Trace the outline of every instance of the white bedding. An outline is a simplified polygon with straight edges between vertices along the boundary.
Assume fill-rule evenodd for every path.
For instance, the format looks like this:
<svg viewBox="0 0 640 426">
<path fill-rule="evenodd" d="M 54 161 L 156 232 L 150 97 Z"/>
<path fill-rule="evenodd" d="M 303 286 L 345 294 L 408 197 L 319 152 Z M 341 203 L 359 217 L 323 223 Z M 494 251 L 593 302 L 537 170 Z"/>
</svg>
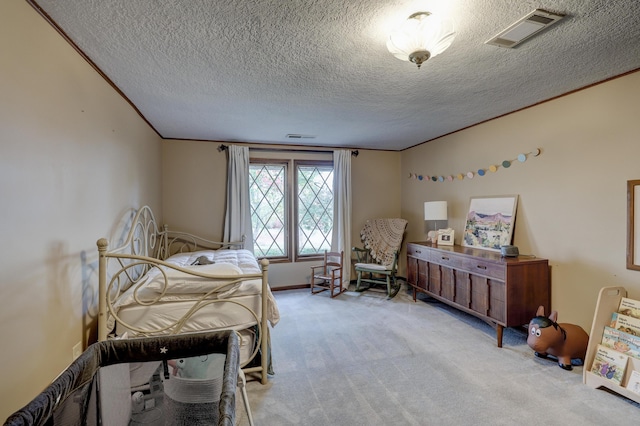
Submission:
<svg viewBox="0 0 640 426">
<path fill-rule="evenodd" d="M 166 267 L 154 268 L 148 273 L 144 284 L 147 289 L 159 292 L 166 292 L 172 294 L 182 294 L 216 292 L 229 292 L 234 290 L 240 283 L 236 277 L 244 273 L 240 267 L 230 263 L 215 263 L 195 266 L 188 266 L 188 269 L 198 273 L 209 274 L 217 277 L 228 276 L 233 278 L 217 281 L 213 281 L 206 277 L 194 275 L 174 269 Z M 170 282 L 170 287 L 166 284 Z"/>
<path fill-rule="evenodd" d="M 164 275 L 154 267 L 140 283 L 128 289 L 113 302 L 119 319 L 136 327 L 153 330 L 164 327 L 182 317 L 205 292 L 214 291 L 206 300 L 218 300 L 202 308 L 192 316 L 180 332 L 198 331 L 203 329 L 232 328 L 238 330 L 257 324 L 252 314 L 236 303 L 240 303 L 255 312 L 259 319 L 262 315 L 261 294 L 261 279 L 234 282 L 233 277 L 240 271 L 245 274 L 256 274 L 262 272 L 253 254 L 247 250 L 226 250 L 200 251 L 173 255 L 165 261 L 180 267 L 226 277 L 222 283 L 212 284 L 204 278 L 189 276 L 179 271 L 166 268 L 166 273 L 169 283 L 163 296 L 159 296 L 164 287 Z M 277 305 L 269 289 L 267 295 L 267 318 L 272 326 L 276 325 L 280 317 Z M 214 263 L 210 265 L 191 265 L 199 256 L 205 256 Z M 140 305 L 135 301 L 134 292 L 141 301 L 149 301 L 159 298 L 158 302 L 152 305 Z M 118 322 L 115 335 L 121 335 L 130 330 Z M 189 285 L 194 286 L 195 292 L 189 292 Z"/>
</svg>

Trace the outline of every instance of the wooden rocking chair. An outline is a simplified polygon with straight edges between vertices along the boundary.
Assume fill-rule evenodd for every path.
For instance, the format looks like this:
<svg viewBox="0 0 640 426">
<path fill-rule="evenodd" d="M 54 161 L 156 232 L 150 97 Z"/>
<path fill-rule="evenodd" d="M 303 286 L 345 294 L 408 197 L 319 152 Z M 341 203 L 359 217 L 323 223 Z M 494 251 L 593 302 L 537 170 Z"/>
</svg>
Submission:
<svg viewBox="0 0 640 426">
<path fill-rule="evenodd" d="M 367 221 L 361 233 L 361 238 L 366 248 L 353 247 L 352 250 L 356 256 L 355 270 L 357 274 L 356 291 L 364 291 L 360 287 L 363 281 L 371 286 L 381 284 L 386 285 L 388 298 L 394 298 L 400 288 L 399 278 L 396 274 L 397 270 L 398 258 L 407 221 L 403 219 L 394 218 L 392 219 L 375 219 Z"/>
</svg>

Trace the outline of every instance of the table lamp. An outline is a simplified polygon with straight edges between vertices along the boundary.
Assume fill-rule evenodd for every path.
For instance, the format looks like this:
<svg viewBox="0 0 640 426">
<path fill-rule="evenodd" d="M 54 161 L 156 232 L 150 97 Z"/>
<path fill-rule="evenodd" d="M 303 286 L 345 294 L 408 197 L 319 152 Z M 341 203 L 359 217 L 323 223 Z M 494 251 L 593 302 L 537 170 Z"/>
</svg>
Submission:
<svg viewBox="0 0 640 426">
<path fill-rule="evenodd" d="M 424 219 L 427 223 L 427 226 L 429 226 L 429 222 L 433 222 L 433 234 L 430 232 L 428 233 L 432 235 L 436 235 L 431 237 L 433 242 L 437 242 L 437 237 L 438 221 L 448 221 L 447 210 L 447 201 L 433 201 L 431 202 L 424 202 Z"/>
</svg>

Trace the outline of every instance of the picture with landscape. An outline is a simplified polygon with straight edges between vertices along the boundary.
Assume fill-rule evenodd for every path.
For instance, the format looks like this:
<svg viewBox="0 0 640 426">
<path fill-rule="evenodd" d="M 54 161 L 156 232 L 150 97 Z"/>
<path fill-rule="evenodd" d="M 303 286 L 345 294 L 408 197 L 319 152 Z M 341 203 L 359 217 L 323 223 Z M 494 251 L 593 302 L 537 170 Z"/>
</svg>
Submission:
<svg viewBox="0 0 640 426">
<path fill-rule="evenodd" d="M 492 197 L 472 197 L 470 202 L 466 220 L 462 243 L 463 246 L 467 246 L 499 251 L 501 246 L 511 244 L 513 230 L 515 223 L 515 216 L 518 198 L 517 194 L 508 196 Z"/>
</svg>

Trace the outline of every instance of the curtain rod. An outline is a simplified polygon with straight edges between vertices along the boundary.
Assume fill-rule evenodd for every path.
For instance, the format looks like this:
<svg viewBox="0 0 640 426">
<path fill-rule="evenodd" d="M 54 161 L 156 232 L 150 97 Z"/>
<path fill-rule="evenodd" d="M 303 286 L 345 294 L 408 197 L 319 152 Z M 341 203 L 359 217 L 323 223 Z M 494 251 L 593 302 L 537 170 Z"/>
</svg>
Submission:
<svg viewBox="0 0 640 426">
<path fill-rule="evenodd" d="M 292 152 L 315 153 L 329 153 L 334 151 L 332 150 L 309 150 L 290 148 L 267 148 L 251 147 L 250 150 L 257 151 L 282 152 Z M 217 149 L 220 152 L 228 150 L 228 145 L 220 144 Z M 350 155 L 357 157 L 359 154 L 359 150 L 352 150 Z"/>
</svg>

